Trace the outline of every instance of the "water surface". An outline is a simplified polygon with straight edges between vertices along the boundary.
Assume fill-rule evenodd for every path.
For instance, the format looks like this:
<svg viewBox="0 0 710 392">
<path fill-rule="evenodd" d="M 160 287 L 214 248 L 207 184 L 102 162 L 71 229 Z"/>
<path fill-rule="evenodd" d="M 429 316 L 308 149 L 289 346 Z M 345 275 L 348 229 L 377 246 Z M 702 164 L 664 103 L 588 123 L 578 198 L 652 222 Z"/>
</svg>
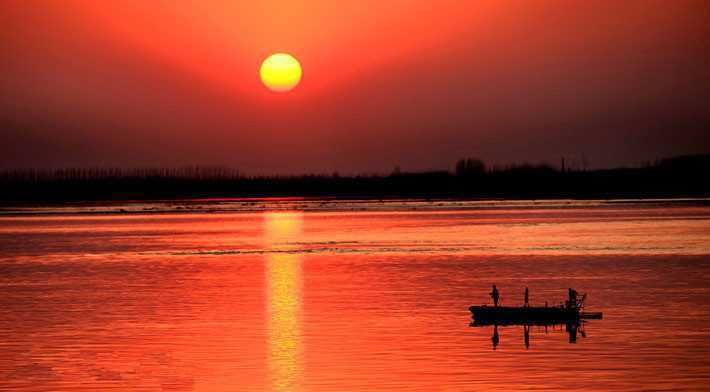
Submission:
<svg viewBox="0 0 710 392">
<path fill-rule="evenodd" d="M 700 390 L 710 383 L 710 207 L 681 203 L 535 202 L 456 202 L 400 201 L 389 203 L 281 200 L 219 201 L 78 206 L 41 209 L 6 209 L 0 220 L 0 390 L 41 391 L 121 390 L 130 391 L 223 391 L 246 390 L 293 391 L 391 390 Z M 531 327 L 527 346 L 522 327 L 498 327 L 499 342 L 493 351 L 493 327 L 470 328 L 468 305 L 486 303 L 492 282 L 500 287 L 503 304 L 519 304 L 525 287 L 529 287 L 533 304 L 562 301 L 568 286 L 589 294 L 588 309 L 604 312 L 604 319 L 588 322 L 572 344 L 564 327 Z"/>
</svg>

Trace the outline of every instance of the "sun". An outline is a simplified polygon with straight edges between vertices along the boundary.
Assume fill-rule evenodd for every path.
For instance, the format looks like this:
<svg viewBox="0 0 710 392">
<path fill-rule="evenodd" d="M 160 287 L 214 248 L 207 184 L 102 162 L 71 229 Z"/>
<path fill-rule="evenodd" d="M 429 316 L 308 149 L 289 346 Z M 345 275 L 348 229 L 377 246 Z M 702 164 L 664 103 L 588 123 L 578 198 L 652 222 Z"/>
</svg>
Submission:
<svg viewBox="0 0 710 392">
<path fill-rule="evenodd" d="M 263 84 L 269 89 L 276 92 L 286 92 L 292 90 L 300 83 L 302 75 L 302 69 L 298 60 L 292 55 L 285 53 L 277 53 L 271 55 L 264 60 L 260 68 L 260 77 Z"/>
</svg>

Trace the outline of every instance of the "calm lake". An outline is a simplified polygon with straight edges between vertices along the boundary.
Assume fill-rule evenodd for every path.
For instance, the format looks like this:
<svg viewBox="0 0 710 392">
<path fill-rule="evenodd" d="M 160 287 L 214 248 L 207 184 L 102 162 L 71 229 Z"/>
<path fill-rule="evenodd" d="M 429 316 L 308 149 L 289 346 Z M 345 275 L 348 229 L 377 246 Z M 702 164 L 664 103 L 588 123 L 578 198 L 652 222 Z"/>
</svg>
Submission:
<svg viewBox="0 0 710 392">
<path fill-rule="evenodd" d="M 710 386 L 710 206 L 705 202 L 552 201 L 548 202 L 381 201 L 342 201 L 283 199 L 239 199 L 173 202 L 103 203 L 37 208 L 0 208 L 0 390 L 35 391 L 328 391 L 394 390 L 406 391 L 553 390 L 703 390 Z M 498 342 L 494 351 L 492 327 L 471 327 L 469 305 L 490 303 L 491 284 L 499 286 L 503 305 L 521 305 L 525 287 L 529 287 L 532 305 L 563 302 L 569 287 L 588 294 L 587 309 L 604 313 L 604 319 L 585 322 L 572 337 L 566 326 L 531 326 L 526 340 L 523 326 L 498 327 Z"/>
</svg>

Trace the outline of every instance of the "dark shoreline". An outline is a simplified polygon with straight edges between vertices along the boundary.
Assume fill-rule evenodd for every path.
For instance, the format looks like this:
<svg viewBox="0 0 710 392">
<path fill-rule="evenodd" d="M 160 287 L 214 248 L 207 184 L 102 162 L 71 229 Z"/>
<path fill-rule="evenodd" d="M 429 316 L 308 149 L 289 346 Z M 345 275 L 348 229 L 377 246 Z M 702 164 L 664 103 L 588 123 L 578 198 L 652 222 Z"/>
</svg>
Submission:
<svg viewBox="0 0 710 392">
<path fill-rule="evenodd" d="M 388 202 L 399 200 L 436 202 L 441 201 L 449 202 L 492 201 L 604 201 L 610 204 L 648 204 L 666 203 L 696 205 L 710 205 L 710 192 L 684 193 L 649 193 L 601 192 L 597 194 L 576 195 L 564 194 L 515 194 L 503 195 L 497 194 L 488 196 L 480 194 L 473 195 L 451 194 L 400 194 L 337 194 L 327 193 L 321 194 L 292 192 L 276 194 L 231 194 L 219 193 L 165 194 L 161 193 L 96 195 L 73 195 L 66 197 L 27 197 L 23 199 L 8 199 L 0 198 L 0 208 L 15 207 L 49 207 L 87 205 L 103 205 L 107 203 L 151 203 L 158 202 L 182 204 L 186 202 L 215 201 L 233 202 L 238 201 L 259 201 L 270 200 L 318 201 L 349 202 L 361 200 L 373 202 L 377 201 Z"/>
<path fill-rule="evenodd" d="M 710 207 L 710 198 L 654 199 L 598 199 L 594 200 L 564 199 L 435 199 L 413 198 L 322 198 L 250 198 L 214 199 L 115 200 L 72 202 L 64 202 L 48 204 L 30 204 L 0 205 L 0 217 L 47 216 L 72 215 L 89 216 L 138 214 L 143 215 L 184 214 L 220 214 L 304 211 L 305 212 L 391 212 L 414 211 L 422 212 L 443 211 L 450 212 L 512 210 L 559 210 L 584 208 L 611 209 L 628 207 L 649 209 L 675 207 Z"/>
<path fill-rule="evenodd" d="M 0 170 L 0 205 L 37 205 L 73 202 L 145 200 L 171 200 L 217 198 L 299 197 L 327 199 L 389 199 L 500 200 L 567 199 L 590 200 L 669 198 L 710 198 L 710 155 L 693 155 L 665 159 L 644 167 L 595 170 L 573 170 L 542 165 L 521 165 L 489 169 L 481 162 L 473 159 L 458 161 L 456 171 L 403 172 L 396 170 L 388 175 L 369 175 L 341 176 L 336 173 L 329 175 L 275 176 L 243 176 L 237 170 L 216 168 L 152 169 L 71 169 L 49 170 Z"/>
</svg>

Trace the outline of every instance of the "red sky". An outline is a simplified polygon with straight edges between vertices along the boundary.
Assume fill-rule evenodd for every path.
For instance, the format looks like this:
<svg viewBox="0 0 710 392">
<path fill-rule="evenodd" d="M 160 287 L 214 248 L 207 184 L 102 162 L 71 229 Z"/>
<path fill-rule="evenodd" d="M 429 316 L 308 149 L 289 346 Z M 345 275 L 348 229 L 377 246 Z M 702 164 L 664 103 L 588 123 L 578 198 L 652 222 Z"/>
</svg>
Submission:
<svg viewBox="0 0 710 392">
<path fill-rule="evenodd" d="M 710 152 L 710 6 L 706 1 L 674 0 L 413 1 L 171 1 L 6 0 L 0 4 L 0 138 L 0 167 L 137 166 L 227 165 L 252 173 L 347 172 L 386 172 L 398 164 L 405 170 L 451 168 L 456 158 L 473 155 L 494 163 L 557 161 L 561 155 L 586 159 L 594 166 L 627 165 L 674 154 Z M 269 53 L 290 52 L 301 61 L 304 72 L 302 84 L 289 94 L 267 92 L 258 79 L 259 64 Z"/>
</svg>

